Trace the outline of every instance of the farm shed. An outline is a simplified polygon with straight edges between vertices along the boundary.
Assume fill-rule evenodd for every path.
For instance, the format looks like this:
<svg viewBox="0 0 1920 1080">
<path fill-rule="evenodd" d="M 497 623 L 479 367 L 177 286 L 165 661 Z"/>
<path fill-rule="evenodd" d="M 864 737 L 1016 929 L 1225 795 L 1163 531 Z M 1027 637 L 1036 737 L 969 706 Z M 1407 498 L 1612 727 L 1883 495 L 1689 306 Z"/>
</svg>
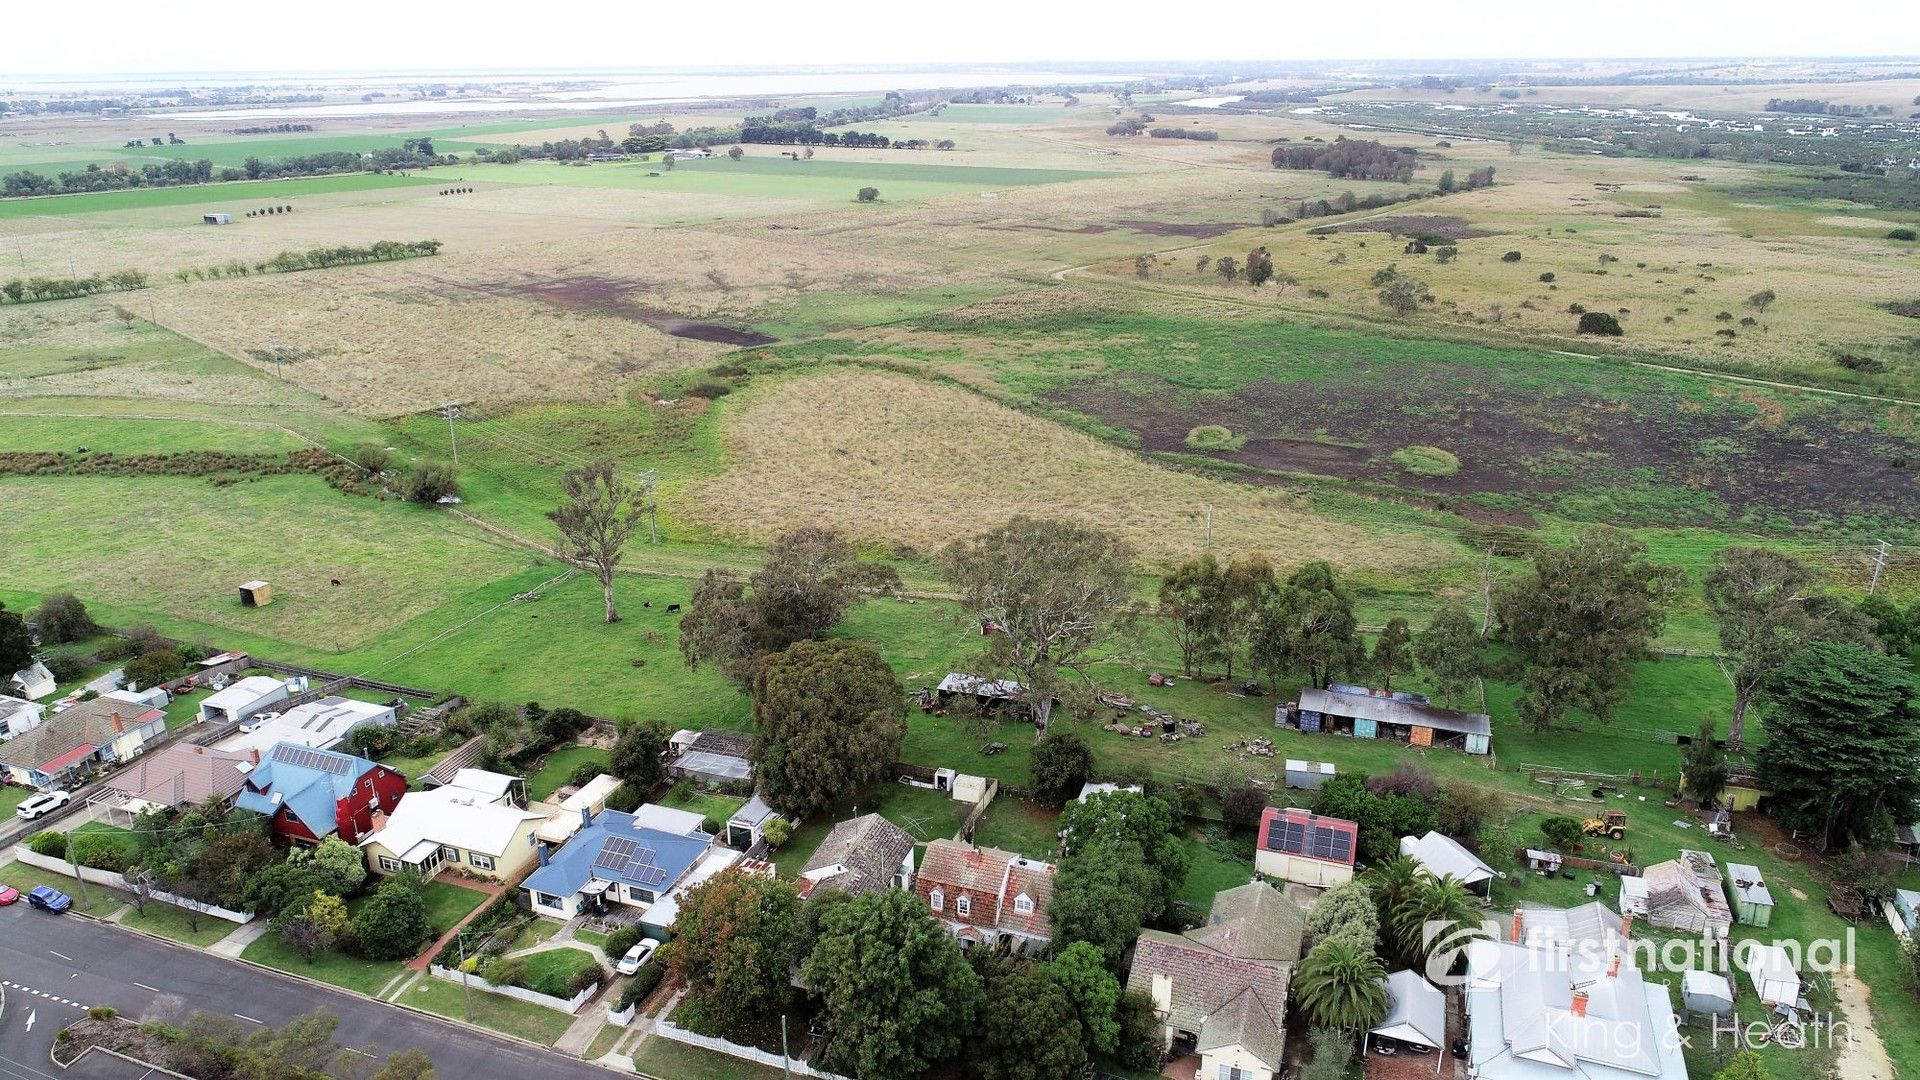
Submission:
<svg viewBox="0 0 1920 1080">
<path fill-rule="evenodd" d="M 204 224 L 213 225 L 226 225 L 231 223 L 231 214 L 224 212 L 204 213 L 202 217 Z"/>
<path fill-rule="evenodd" d="M 201 701 L 199 707 L 199 720 L 206 723 L 223 723 L 243 721 L 260 712 L 287 700 L 298 684 L 267 676 L 258 675 L 245 677 L 233 682 Z"/>
<path fill-rule="evenodd" d="M 1010 719 L 1029 719 L 1031 712 L 1031 705 L 1019 699 L 1028 690 L 1024 684 L 1011 680 L 994 680 L 970 674 L 949 672 L 936 687 L 937 702 L 943 707 L 949 706 L 956 697 L 970 697 L 976 707 L 983 713 L 992 713 L 1003 708 L 1008 710 Z M 1057 698 L 1050 703 L 1056 707 L 1059 703 Z"/>
<path fill-rule="evenodd" d="M 1759 927 L 1769 926 L 1774 902 L 1758 868 L 1749 864 L 1728 863 L 1727 876 L 1732 889 L 1735 913 L 1738 923 Z"/>
<path fill-rule="evenodd" d="M 1714 1015 L 1725 1015 L 1732 1012 L 1736 994 L 1729 981 L 1722 975 L 1704 970 L 1690 969 L 1684 972 L 1682 984 L 1682 1006 L 1690 1012 Z"/>
<path fill-rule="evenodd" d="M 1316 789 L 1336 775 L 1336 767 L 1333 763 L 1311 761 L 1296 759 L 1287 759 L 1285 763 L 1286 788 Z"/>
<path fill-rule="evenodd" d="M 1412 969 L 1391 972 L 1384 982 L 1390 1006 L 1388 1014 L 1382 1022 L 1370 1030 L 1371 1035 L 1407 1045 L 1436 1049 L 1445 1045 L 1446 1023 L 1446 1004 L 1444 994 Z"/>
<path fill-rule="evenodd" d="M 1268 807 L 1263 813 L 1259 827 L 1255 860 L 1256 871 L 1266 876 L 1321 888 L 1334 887 L 1352 879 L 1357 845 L 1357 824 L 1347 820 L 1317 815 L 1302 809 Z"/>
<path fill-rule="evenodd" d="M 1529 848 L 1524 850 L 1523 857 L 1529 870 L 1551 874 L 1559 872 L 1564 857 L 1558 852 Z"/>
<path fill-rule="evenodd" d="M 1762 799 L 1771 794 L 1759 785 L 1755 766 L 1747 762 L 1729 762 L 1728 780 L 1721 796 L 1721 802 L 1735 812 L 1747 812 L 1756 809 Z"/>
<path fill-rule="evenodd" d="M 1650 923 L 1655 926 L 1692 932 L 1714 937 L 1726 937 L 1733 921 L 1733 912 L 1727 901 L 1718 868 L 1712 856 L 1708 853 L 1682 849 L 1678 858 L 1647 867 L 1644 873 L 1644 911 Z M 1623 913 L 1627 906 L 1626 882 L 1633 879 L 1623 878 Z"/>
<path fill-rule="evenodd" d="M 1768 1005 L 1796 1006 L 1800 995 L 1800 978 L 1785 949 L 1780 944 L 1763 944 L 1757 941 L 1744 941 L 1736 951 L 1736 963 L 1739 969 L 1746 974 L 1761 1002 Z"/>
<path fill-rule="evenodd" d="M 264 607 L 272 602 L 271 584 L 263 580 L 254 580 L 246 582 L 239 586 L 239 600 L 244 607 Z"/>
<path fill-rule="evenodd" d="M 1462 750 L 1471 754 L 1486 754 L 1490 751 L 1491 723 L 1489 716 L 1455 711 L 1431 705 L 1423 696 L 1402 692 L 1390 692 L 1338 685 L 1326 690 L 1308 688 L 1301 691 L 1298 706 L 1298 721 L 1301 731 L 1323 731 L 1360 738 L 1375 738 L 1406 742 L 1414 746 L 1438 746 Z"/>
<path fill-rule="evenodd" d="M 1404 836 L 1398 841 L 1401 854 L 1412 858 L 1436 878 L 1451 876 L 1469 889 L 1483 896 L 1487 895 L 1495 878 L 1502 876 L 1477 856 L 1453 839 L 1434 830 L 1420 837 Z"/>
</svg>

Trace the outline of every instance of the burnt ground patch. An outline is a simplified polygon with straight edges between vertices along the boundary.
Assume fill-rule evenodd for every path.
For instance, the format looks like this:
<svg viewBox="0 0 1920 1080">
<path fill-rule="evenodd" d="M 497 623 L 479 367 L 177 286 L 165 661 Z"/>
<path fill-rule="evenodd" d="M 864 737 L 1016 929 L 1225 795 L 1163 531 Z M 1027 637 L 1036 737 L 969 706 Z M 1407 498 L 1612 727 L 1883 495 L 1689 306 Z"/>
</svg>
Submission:
<svg viewBox="0 0 1920 1080">
<path fill-rule="evenodd" d="M 1457 216 L 1408 214 L 1366 219 L 1317 228 L 1316 231 L 1341 232 L 1383 232 L 1395 235 L 1430 235 L 1455 240 L 1485 237 L 1495 234 L 1474 227 L 1465 219 Z"/>
<path fill-rule="evenodd" d="M 1437 497 L 1458 510 L 1463 497 L 1494 511 L 1553 510 L 1573 517 L 1644 525 L 1729 523 L 1780 528 L 1872 520 L 1905 523 L 1920 518 L 1920 448 L 1877 431 L 1868 412 L 1843 401 L 1802 405 L 1789 418 L 1780 408 L 1750 405 L 1739 394 L 1703 395 L 1624 373 L 1615 386 L 1515 387 L 1490 366 L 1437 363 L 1410 367 L 1384 364 L 1332 378 L 1280 381 L 1261 378 L 1229 391 L 1181 388 L 1154 374 L 1135 372 L 1060 386 L 1045 395 L 1052 402 L 1136 434 L 1143 449 L 1192 455 L 1184 437 L 1195 426 L 1218 423 L 1247 438 L 1242 448 L 1209 456 L 1274 473 L 1301 473 L 1382 484 Z M 1413 477 L 1388 460 L 1394 450 L 1412 445 L 1438 446 L 1459 456 L 1460 472 L 1446 477 Z M 1284 484 L 1284 477 L 1252 472 L 1248 478 Z"/>
<path fill-rule="evenodd" d="M 696 340 L 749 347 L 776 343 L 778 338 L 751 330 L 693 320 L 638 303 L 632 298 L 647 291 L 645 283 L 594 275 L 582 275 L 545 281 L 512 283 L 491 283 L 474 287 L 491 295 L 529 297 L 567 310 L 595 312 L 642 323 L 669 335 Z"/>
</svg>

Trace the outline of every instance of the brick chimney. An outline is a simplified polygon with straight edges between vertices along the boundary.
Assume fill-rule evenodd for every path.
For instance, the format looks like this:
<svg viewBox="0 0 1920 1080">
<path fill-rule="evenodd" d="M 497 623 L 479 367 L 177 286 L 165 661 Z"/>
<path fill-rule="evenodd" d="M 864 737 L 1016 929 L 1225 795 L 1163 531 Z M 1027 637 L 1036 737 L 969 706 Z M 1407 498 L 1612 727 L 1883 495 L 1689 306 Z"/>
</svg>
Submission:
<svg viewBox="0 0 1920 1080">
<path fill-rule="evenodd" d="M 387 814 L 376 808 L 371 812 L 369 832 L 376 833 L 383 831 L 387 823 Z"/>
<path fill-rule="evenodd" d="M 250 747 L 248 751 L 248 758 L 250 763 L 256 766 L 260 764 L 261 760 L 261 753 L 258 747 Z"/>
<path fill-rule="evenodd" d="M 123 733 L 125 730 L 125 724 L 122 716 L 117 710 L 111 714 L 111 721 L 113 728 L 116 733 Z"/>
<path fill-rule="evenodd" d="M 1623 914 L 1620 932 L 1620 936 L 1624 939 L 1631 939 L 1632 926 L 1634 918 L 1633 913 Z"/>
<path fill-rule="evenodd" d="M 1577 990 L 1572 994 L 1571 1005 L 1571 1012 L 1574 1017 L 1585 1017 L 1587 1013 L 1589 998 L 1588 992 L 1584 990 Z"/>
<path fill-rule="evenodd" d="M 1612 979 L 1617 978 L 1619 974 L 1621 959 L 1618 952 L 1614 952 L 1611 956 L 1609 966 L 1607 970 L 1607 978 Z"/>
<path fill-rule="evenodd" d="M 1522 943 L 1524 939 L 1524 912 L 1522 908 L 1516 907 L 1513 913 L 1510 937 L 1510 941 L 1514 943 Z"/>
</svg>

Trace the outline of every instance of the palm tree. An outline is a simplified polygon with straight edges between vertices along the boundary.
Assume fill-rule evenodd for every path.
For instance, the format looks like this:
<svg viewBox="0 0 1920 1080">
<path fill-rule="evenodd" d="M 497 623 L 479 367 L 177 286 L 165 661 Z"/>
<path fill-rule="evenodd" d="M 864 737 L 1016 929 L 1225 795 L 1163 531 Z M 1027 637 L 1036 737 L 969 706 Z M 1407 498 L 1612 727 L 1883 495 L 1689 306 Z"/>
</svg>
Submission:
<svg viewBox="0 0 1920 1080">
<path fill-rule="evenodd" d="M 1351 1033 L 1371 1028 L 1386 1016 L 1389 1005 L 1384 983 L 1386 971 L 1379 957 L 1345 942 L 1330 940 L 1315 946 L 1300 964 L 1295 974 L 1294 989 L 1302 1012 L 1311 1026 L 1334 1028 Z"/>
<path fill-rule="evenodd" d="M 1401 956 L 1410 963 L 1426 963 L 1439 951 L 1462 948 L 1467 939 L 1482 934 L 1477 897 L 1451 875 L 1436 878 L 1424 873 L 1412 889 L 1393 910 L 1391 923 L 1392 933 Z"/>
<path fill-rule="evenodd" d="M 1364 879 L 1372 891 L 1381 927 L 1391 936 L 1395 933 L 1394 914 L 1405 899 L 1411 895 L 1422 879 L 1428 875 L 1418 862 L 1405 855 L 1398 855 L 1375 865 L 1365 872 Z"/>
</svg>

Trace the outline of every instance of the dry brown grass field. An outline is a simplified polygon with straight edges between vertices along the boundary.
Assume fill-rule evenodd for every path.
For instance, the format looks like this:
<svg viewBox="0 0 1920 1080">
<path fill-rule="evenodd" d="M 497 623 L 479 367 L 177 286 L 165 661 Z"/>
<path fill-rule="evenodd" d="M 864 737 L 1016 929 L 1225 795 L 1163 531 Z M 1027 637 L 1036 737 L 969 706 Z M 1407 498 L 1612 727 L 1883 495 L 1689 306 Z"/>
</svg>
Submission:
<svg viewBox="0 0 1920 1080">
<path fill-rule="evenodd" d="M 1758 112 L 1773 98 L 1815 98 L 1842 104 L 1893 107 L 1897 116 L 1905 116 L 1912 108 L 1913 97 L 1920 94 L 1920 79 L 1889 79 L 1855 82 L 1787 82 L 1745 85 L 1629 85 L 1537 86 L 1522 99 L 1529 103 L 1677 109 L 1711 112 Z M 1350 100 L 1437 101 L 1466 104 L 1500 101 L 1496 94 L 1465 86 L 1450 95 L 1444 91 L 1403 88 L 1365 90 L 1329 97 L 1329 101 Z"/>
<path fill-rule="evenodd" d="M 1316 513 L 1285 493 L 1260 491 L 1160 467 L 1084 434 L 1027 415 L 958 388 L 881 370 L 841 370 L 761 384 L 730 401 L 722 427 L 726 473 L 692 488 L 677 515 L 750 543 L 764 542 L 783 529 L 805 523 L 829 523 L 860 539 L 927 549 L 977 532 L 1016 514 L 1062 516 L 1100 525 L 1123 535 L 1151 560 L 1165 563 L 1205 548 L 1207 507 L 1212 506 L 1214 547 L 1222 552 L 1261 551 L 1285 567 L 1320 558 L 1362 576 L 1402 574 L 1437 568 L 1465 555 L 1443 532 L 1353 525 Z"/>
</svg>

